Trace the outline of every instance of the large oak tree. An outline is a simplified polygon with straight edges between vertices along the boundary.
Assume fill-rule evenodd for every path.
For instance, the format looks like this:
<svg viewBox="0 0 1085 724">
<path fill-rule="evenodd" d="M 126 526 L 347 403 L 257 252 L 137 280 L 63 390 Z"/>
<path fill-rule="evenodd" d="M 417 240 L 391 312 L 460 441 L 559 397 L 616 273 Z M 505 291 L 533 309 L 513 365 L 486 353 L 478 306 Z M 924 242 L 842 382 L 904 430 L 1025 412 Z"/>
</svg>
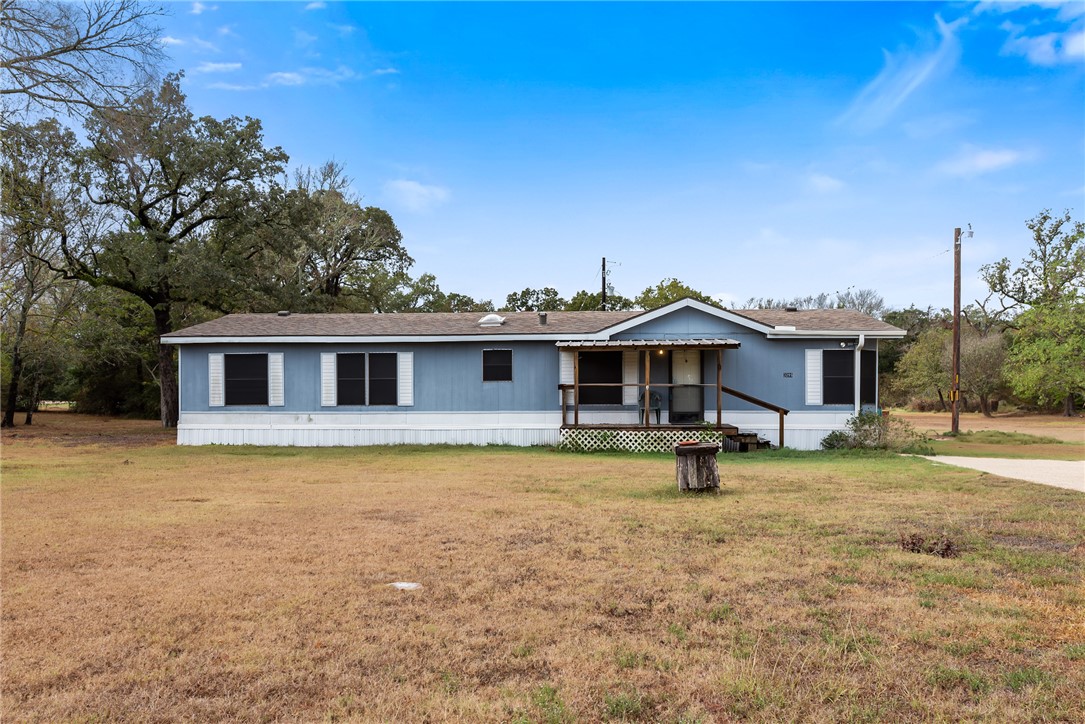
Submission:
<svg viewBox="0 0 1085 724">
<path fill-rule="evenodd" d="M 89 145 L 79 156 L 76 182 L 89 202 L 110 216 L 112 223 L 104 233 L 61 240 L 66 275 L 97 287 L 108 286 L 127 292 L 143 301 L 152 311 L 157 336 L 168 334 L 181 322 L 176 314 L 186 302 L 220 308 L 252 254 L 254 211 L 262 207 L 288 159 L 282 149 L 264 147 L 260 122 L 255 119 L 195 117 L 187 107 L 178 76 L 168 76 L 157 90 L 144 92 L 123 110 L 96 110 L 85 124 Z M 162 425 L 174 427 L 178 419 L 178 394 L 172 347 L 158 344 L 157 367 Z"/>
</svg>

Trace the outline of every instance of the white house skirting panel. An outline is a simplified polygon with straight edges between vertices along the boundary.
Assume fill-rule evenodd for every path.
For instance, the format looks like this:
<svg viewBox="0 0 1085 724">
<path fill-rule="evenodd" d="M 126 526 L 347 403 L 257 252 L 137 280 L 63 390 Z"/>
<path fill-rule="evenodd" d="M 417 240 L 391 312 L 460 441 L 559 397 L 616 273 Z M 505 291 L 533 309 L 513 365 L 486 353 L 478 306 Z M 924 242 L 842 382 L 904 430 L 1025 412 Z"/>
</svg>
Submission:
<svg viewBox="0 0 1085 724">
<path fill-rule="evenodd" d="M 785 446 L 790 449 L 803 450 L 818 450 L 823 438 L 832 431 L 845 429 L 846 423 L 853 415 L 852 411 L 842 412 L 831 412 L 821 411 L 811 412 L 793 411 L 784 417 L 785 431 Z M 769 411 L 724 411 L 724 418 L 727 423 L 734 425 L 742 432 L 756 433 L 762 438 L 768 440 L 776 447 L 779 443 L 779 419 L 777 413 Z"/>
<path fill-rule="evenodd" d="M 178 445 L 222 444 L 235 445 L 307 446 L 353 446 L 402 444 L 543 445 L 556 445 L 559 441 L 560 412 L 433 413 L 394 412 L 361 414 L 349 413 L 278 413 L 249 412 L 245 413 L 182 413 L 178 425 Z"/>
</svg>

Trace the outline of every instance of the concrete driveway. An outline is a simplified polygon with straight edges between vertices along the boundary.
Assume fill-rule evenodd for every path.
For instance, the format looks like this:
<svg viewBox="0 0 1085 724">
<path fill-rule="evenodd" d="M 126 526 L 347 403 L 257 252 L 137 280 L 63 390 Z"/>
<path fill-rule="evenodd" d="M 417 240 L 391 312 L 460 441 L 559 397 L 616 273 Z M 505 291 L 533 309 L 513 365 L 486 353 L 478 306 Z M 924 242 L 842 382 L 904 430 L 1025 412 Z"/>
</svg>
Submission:
<svg viewBox="0 0 1085 724">
<path fill-rule="evenodd" d="M 1067 489 L 1085 493 L 1085 461 L 1070 461 L 963 457 L 957 456 L 924 456 L 928 461 L 973 469 L 1005 477 Z"/>
</svg>

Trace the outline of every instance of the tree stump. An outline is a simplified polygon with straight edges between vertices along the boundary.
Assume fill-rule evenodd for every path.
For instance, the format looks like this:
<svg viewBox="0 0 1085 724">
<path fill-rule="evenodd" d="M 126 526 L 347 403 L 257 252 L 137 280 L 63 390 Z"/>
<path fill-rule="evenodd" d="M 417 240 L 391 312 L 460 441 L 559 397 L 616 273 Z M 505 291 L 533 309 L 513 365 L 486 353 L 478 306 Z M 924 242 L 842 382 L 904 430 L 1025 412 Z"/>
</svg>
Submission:
<svg viewBox="0 0 1085 724">
<path fill-rule="evenodd" d="M 714 489 L 718 491 L 720 483 L 716 455 L 720 449 L 720 445 L 713 443 L 699 443 L 695 444 L 681 444 L 675 447 L 676 463 L 676 477 L 680 491 L 697 491 Z"/>
</svg>

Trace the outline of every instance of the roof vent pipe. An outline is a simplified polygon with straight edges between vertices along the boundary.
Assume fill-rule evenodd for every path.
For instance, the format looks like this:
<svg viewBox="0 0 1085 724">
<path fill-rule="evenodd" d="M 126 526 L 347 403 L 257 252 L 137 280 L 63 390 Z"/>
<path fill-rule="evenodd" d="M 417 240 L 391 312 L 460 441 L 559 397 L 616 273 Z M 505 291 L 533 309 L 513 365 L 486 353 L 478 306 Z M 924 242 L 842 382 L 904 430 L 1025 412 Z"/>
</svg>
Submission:
<svg viewBox="0 0 1085 724">
<path fill-rule="evenodd" d="M 786 313 L 787 312 L 797 312 L 798 308 L 794 306 L 789 306 L 785 308 Z"/>
<path fill-rule="evenodd" d="M 539 312 L 538 315 L 540 325 L 547 325 L 547 316 L 548 318 L 547 312 Z"/>
<path fill-rule="evenodd" d="M 281 310 L 277 312 L 277 316 L 282 317 L 287 317 L 291 315 L 291 311 L 287 310 Z"/>
</svg>

